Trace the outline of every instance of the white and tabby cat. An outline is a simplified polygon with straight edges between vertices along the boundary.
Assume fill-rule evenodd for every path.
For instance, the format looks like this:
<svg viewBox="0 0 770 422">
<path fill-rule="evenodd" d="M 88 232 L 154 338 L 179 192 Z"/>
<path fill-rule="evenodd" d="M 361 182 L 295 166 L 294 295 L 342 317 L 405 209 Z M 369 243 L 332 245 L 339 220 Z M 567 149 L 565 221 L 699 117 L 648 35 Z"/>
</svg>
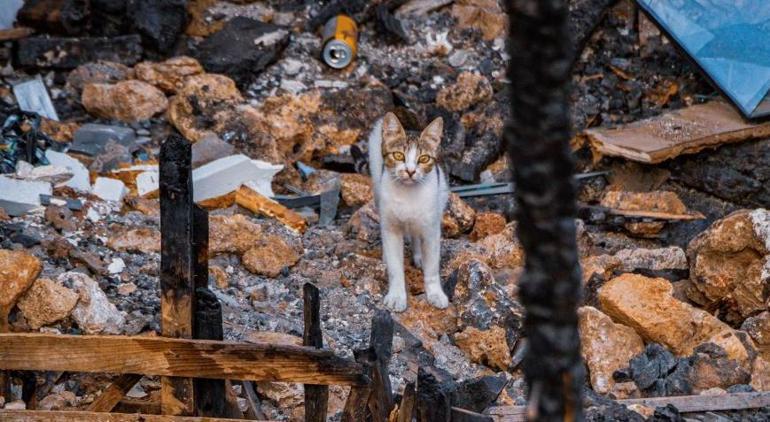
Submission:
<svg viewBox="0 0 770 422">
<path fill-rule="evenodd" d="M 442 289 L 439 273 L 441 226 L 442 215 L 448 200 L 448 185 L 444 174 L 437 161 L 443 130 L 443 121 L 440 117 L 431 122 L 421 133 L 405 131 L 395 114 L 388 113 L 376 123 L 369 138 L 369 164 L 380 221 L 383 255 L 389 279 L 389 290 L 384 299 L 384 305 L 396 312 L 405 311 L 407 304 L 403 257 L 405 239 L 411 239 L 414 264 L 423 269 L 426 296 L 429 303 L 438 308 L 447 308 L 448 298 Z"/>
</svg>

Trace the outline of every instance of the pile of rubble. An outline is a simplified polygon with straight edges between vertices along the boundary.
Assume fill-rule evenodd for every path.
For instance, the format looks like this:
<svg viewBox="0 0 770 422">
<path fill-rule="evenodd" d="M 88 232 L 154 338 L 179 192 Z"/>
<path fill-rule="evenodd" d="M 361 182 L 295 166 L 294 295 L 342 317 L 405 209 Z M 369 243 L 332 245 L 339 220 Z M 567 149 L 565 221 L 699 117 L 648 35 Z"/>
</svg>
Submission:
<svg viewBox="0 0 770 422">
<path fill-rule="evenodd" d="M 210 282 L 223 307 L 226 340 L 297 344 L 302 333 L 302 285 L 309 281 L 321 288 L 324 343 L 346 358 L 367 344 L 372 315 L 381 305 L 388 281 L 381 257 L 378 221 L 368 176 L 354 173 L 351 145 L 365 146 L 370 125 L 388 110 L 408 109 L 418 125 L 444 115 L 443 158 L 453 186 L 511 181 L 501 137 L 508 111 L 504 11 L 497 0 L 347 2 L 360 27 L 357 58 L 349 68 L 334 71 L 320 60 L 319 22 L 341 2 L 176 0 L 121 2 L 33 1 L 20 3 L 15 26 L 0 33 L 0 332 L 150 335 L 160 333 L 158 158 L 161 142 L 175 130 L 192 142 L 195 201 L 210 210 Z M 674 110 L 683 109 L 684 121 L 735 112 L 720 105 L 688 111 L 716 94 L 630 2 L 622 1 L 610 11 L 575 64 L 573 98 L 574 148 L 579 170 L 608 173 L 581 181 L 579 235 L 585 305 L 579 309 L 582 350 L 590 377 L 586 385 L 604 397 L 625 398 L 770 390 L 770 212 L 759 207 L 768 205 L 770 141 L 766 125 L 730 126 L 730 140 L 702 130 L 659 129 Z M 526 392 L 519 364 L 527 347 L 516 290 L 525 259 L 511 214 L 511 195 L 471 195 L 453 194 L 443 221 L 441 276 L 452 303 L 447 310 L 435 309 L 424 299 L 421 270 L 407 265 L 409 309 L 397 315 L 390 375 L 396 395 L 417 378 L 418 367 L 431 369 L 440 382 L 475 390 L 473 409 L 525 403 Z M 101 393 L 106 377 L 38 374 L 37 409 L 84 409 Z M 259 410 L 268 418 L 297 420 L 302 414 L 302 386 L 282 383 L 258 383 Z M 159 398 L 159 380 L 145 377 L 127 396 L 149 403 Z M 338 414 L 348 393 L 345 388 L 331 387 L 330 414 Z M 34 92 L 49 99 L 31 107 L 20 83 L 32 79 Z M 0 408 L 23 408 L 20 380 Z M 637 407 L 631 410 L 654 420 L 655 409 Z M 666 141 L 664 148 L 644 143 L 656 136 Z M 598 410 L 597 420 L 619 410 Z M 630 122 L 635 126 L 612 130 L 605 128 Z"/>
</svg>

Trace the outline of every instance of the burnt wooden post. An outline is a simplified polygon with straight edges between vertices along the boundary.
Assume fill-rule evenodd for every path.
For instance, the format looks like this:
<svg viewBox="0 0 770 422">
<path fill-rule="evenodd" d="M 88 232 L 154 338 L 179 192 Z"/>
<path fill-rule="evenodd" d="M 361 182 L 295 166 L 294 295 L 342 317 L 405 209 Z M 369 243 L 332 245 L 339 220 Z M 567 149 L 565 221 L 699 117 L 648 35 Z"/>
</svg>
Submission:
<svg viewBox="0 0 770 422">
<path fill-rule="evenodd" d="M 194 210 L 191 167 L 191 144 L 175 132 L 167 138 L 161 147 L 160 162 L 161 251 L 161 330 L 163 336 L 170 337 L 192 338 L 194 333 L 195 280 L 194 273 L 197 258 L 193 240 Z M 189 378 L 161 377 L 161 412 L 166 415 L 195 415 L 193 380 Z"/>
<path fill-rule="evenodd" d="M 408 382 L 405 386 L 403 395 L 399 407 L 396 422 L 412 422 L 416 398 L 415 383 L 413 382 Z"/>
<path fill-rule="evenodd" d="M 422 367 L 418 368 L 416 407 L 416 418 L 418 422 L 425 422 L 442 421 L 447 422 L 451 420 L 451 399 L 442 386 L 440 381 Z"/>
<path fill-rule="evenodd" d="M 206 287 L 196 287 L 195 334 L 194 338 L 201 339 L 223 341 L 222 310 L 221 305 L 214 293 Z M 225 380 L 196 378 L 194 382 L 194 390 L 195 404 L 198 416 L 225 417 L 227 412 L 226 389 Z"/>
<path fill-rule="evenodd" d="M 391 316 L 389 312 L 385 310 L 377 310 L 372 320 L 370 340 L 370 348 L 374 353 L 374 362 L 372 362 L 372 392 L 370 396 L 368 405 L 373 417 L 373 421 L 388 421 L 389 415 L 394 405 L 394 401 L 388 368 L 392 354 L 392 345 L 394 328 L 394 324 Z"/>
<path fill-rule="evenodd" d="M 508 79 L 511 83 L 512 120 L 506 126 L 505 137 L 514 175 L 518 234 L 526 254 L 525 273 L 520 282 L 520 297 L 527 311 L 524 329 L 530 346 L 522 364 L 529 389 L 529 420 L 546 421 L 574 421 L 583 419 L 581 397 L 584 375 L 580 354 L 576 309 L 580 299 L 581 278 L 577 252 L 575 222 L 576 210 L 575 189 L 572 179 L 574 166 L 569 146 L 570 128 L 568 108 L 570 72 L 573 54 L 567 26 L 568 6 L 566 0 L 513 0 L 509 6 L 510 19 Z"/>
<path fill-rule="evenodd" d="M 303 345 L 319 348 L 323 348 L 323 337 L 320 316 L 320 300 L 319 289 L 314 285 L 310 283 L 305 283 L 303 287 L 303 302 L 304 324 Z M 324 385 L 318 385 L 304 384 L 305 404 L 305 421 L 310 422 L 322 422 L 326 421 L 327 410 L 328 406 L 328 387 Z"/>
</svg>

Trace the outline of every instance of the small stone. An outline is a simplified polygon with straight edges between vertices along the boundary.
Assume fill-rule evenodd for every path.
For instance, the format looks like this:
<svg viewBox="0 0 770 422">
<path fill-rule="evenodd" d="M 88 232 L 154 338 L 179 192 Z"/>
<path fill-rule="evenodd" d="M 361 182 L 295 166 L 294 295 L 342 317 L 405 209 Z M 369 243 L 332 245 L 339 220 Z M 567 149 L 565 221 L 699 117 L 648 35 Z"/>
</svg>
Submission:
<svg viewBox="0 0 770 422">
<path fill-rule="evenodd" d="M 104 61 L 97 61 L 84 64 L 79 66 L 70 72 L 67 78 L 67 88 L 77 93 L 81 91 L 85 85 L 96 83 L 108 83 L 106 84 L 116 83 L 133 77 L 133 72 L 131 68 L 119 63 Z"/>
<path fill-rule="evenodd" d="M 766 358 L 770 360 L 770 311 L 766 311 L 746 319 L 741 326 L 741 330 L 747 332 L 757 345 L 762 349 L 768 349 Z"/>
<path fill-rule="evenodd" d="M 121 334 L 125 320 L 125 314 L 118 311 L 115 305 L 111 303 L 96 281 L 82 273 L 68 272 L 60 275 L 57 280 L 64 285 L 76 291 L 79 295 L 79 301 L 71 314 L 78 326 L 87 334 Z"/>
<path fill-rule="evenodd" d="M 77 122 L 61 122 L 45 118 L 41 118 L 40 130 L 55 141 L 61 143 L 68 143 L 72 141 L 74 137 L 74 134 L 80 126 Z"/>
<path fill-rule="evenodd" d="M 215 122 L 210 119 L 200 119 L 200 116 L 217 116 L 221 113 L 233 112 L 235 105 L 244 101 L 233 80 L 223 75 L 213 74 L 200 74 L 186 78 L 182 87 L 170 102 L 167 115 L 169 121 L 184 137 L 192 142 L 196 142 L 211 134 L 216 132 Z"/>
<path fill-rule="evenodd" d="M 137 285 L 132 282 L 128 283 L 121 283 L 118 287 L 118 294 L 122 296 L 126 296 L 130 295 L 136 291 L 137 289 Z"/>
<path fill-rule="evenodd" d="M 449 56 L 448 61 L 449 64 L 454 67 L 462 67 L 467 61 L 470 53 L 466 50 L 457 50 Z"/>
<path fill-rule="evenodd" d="M 42 269 L 42 264 L 37 258 L 23 251 L 13 251 L 0 249 L 0 331 L 4 331 L 7 327 L 7 316 L 19 298 L 32 284 L 36 280 Z"/>
<path fill-rule="evenodd" d="M 498 326 L 494 326 L 487 330 L 480 330 L 473 327 L 469 327 L 454 336 L 455 344 L 466 353 L 472 362 L 478 363 L 500 371 L 506 371 L 510 365 L 511 361 L 511 357 L 510 350 L 506 341 L 506 330 Z"/>
<path fill-rule="evenodd" d="M 137 64 L 134 68 L 137 79 L 148 83 L 158 88 L 167 93 L 172 94 L 176 93 L 183 86 L 184 82 L 187 77 L 204 73 L 204 70 L 198 61 L 190 57 L 181 56 L 172 58 L 160 63 L 148 62 L 142 62 Z"/>
<path fill-rule="evenodd" d="M 234 146 L 222 140 L 214 134 L 210 134 L 192 145 L 192 165 L 194 169 L 213 161 L 232 155 L 234 151 Z"/>
<path fill-rule="evenodd" d="M 230 216 L 220 215 L 210 216 L 209 244 L 209 255 L 213 256 L 224 253 L 232 253 L 240 255 L 244 253 L 256 245 L 260 244 L 263 236 L 261 226 L 253 222 L 245 216 L 240 214 Z"/>
<path fill-rule="evenodd" d="M 50 394 L 42 399 L 38 404 L 37 409 L 46 411 L 59 410 L 64 409 L 67 405 L 67 400 L 59 394 Z"/>
<path fill-rule="evenodd" d="M 607 394 L 612 391 L 615 384 L 612 375 L 617 370 L 628 367 L 630 360 L 644 350 L 644 344 L 641 338 L 633 329 L 623 325 L 614 323 L 607 315 L 593 307 L 585 306 L 578 309 L 578 320 L 581 342 L 581 352 L 589 370 L 592 388 L 599 394 Z"/>
<path fill-rule="evenodd" d="M 599 299 L 603 311 L 615 321 L 631 327 L 647 341 L 661 343 L 669 347 L 679 356 L 689 356 L 698 345 L 709 342 L 716 344 L 725 349 L 728 357 L 737 360 L 744 366 L 749 360 L 749 353 L 737 334 L 726 324 L 704 311 L 674 299 L 672 295 L 673 287 L 667 280 L 660 278 L 650 278 L 634 274 L 624 274 L 607 282 L 599 291 Z"/>
<path fill-rule="evenodd" d="M 436 102 L 438 105 L 451 111 L 463 111 L 478 103 L 486 101 L 492 98 L 493 92 L 490 82 L 483 76 L 469 72 L 464 72 L 459 75 L 456 84 L 442 88 L 437 95 Z"/>
<path fill-rule="evenodd" d="M 26 404 L 24 401 L 20 400 L 15 400 L 17 401 L 12 401 L 8 403 L 6 403 L 4 409 L 7 410 L 26 410 Z"/>
<path fill-rule="evenodd" d="M 693 391 L 695 394 L 714 388 L 719 388 L 726 389 L 733 385 L 748 384 L 751 379 L 750 373 L 742 368 L 740 364 L 736 361 L 728 358 L 723 348 L 713 344 L 707 343 L 696 348 L 694 355 L 690 358 L 692 367 L 690 379 Z"/>
<path fill-rule="evenodd" d="M 684 250 L 678 247 L 673 246 L 664 248 L 654 249 L 637 248 L 620 250 L 615 255 L 621 262 L 621 270 L 629 272 L 640 270 L 658 271 L 673 270 L 687 270 L 689 267 Z"/>
<path fill-rule="evenodd" d="M 145 227 L 133 228 L 126 229 L 113 227 L 111 230 L 112 234 L 107 242 L 107 246 L 116 251 L 135 252 L 147 253 L 154 252 L 160 252 L 160 244 L 161 246 L 160 233 L 158 230 Z"/>
<path fill-rule="evenodd" d="M 168 101 L 163 93 L 152 85 L 137 80 L 121 81 L 115 85 L 103 84 L 89 84 L 84 87 L 81 99 L 84 107 L 89 113 L 101 118 L 114 119 L 126 122 L 133 122 L 146 120 L 168 109 Z"/>
<path fill-rule="evenodd" d="M 114 258 L 107 268 L 108 272 L 113 275 L 122 273 L 126 266 L 124 261 L 120 258 Z"/>
<path fill-rule="evenodd" d="M 456 0 L 451 10 L 452 16 L 457 20 L 459 28 L 475 28 L 481 31 L 484 39 L 490 41 L 504 34 L 507 22 L 506 15 L 501 8 L 497 0 Z"/>
<path fill-rule="evenodd" d="M 757 391 L 770 391 L 770 363 L 764 357 L 757 357 L 754 362 L 752 372 L 750 385 Z"/>
<path fill-rule="evenodd" d="M 506 220 L 504 216 L 498 213 L 490 212 L 485 212 L 481 213 L 477 213 L 475 219 L 473 229 L 469 236 L 471 241 L 477 241 L 488 236 L 502 232 L 506 226 Z"/>
<path fill-rule="evenodd" d="M 131 128 L 119 126 L 89 123 L 83 125 L 75 132 L 73 142 L 70 147 L 70 151 L 92 156 L 98 156 L 105 152 L 105 148 L 111 140 L 130 149 L 135 147 L 136 138 L 135 131 Z"/>
<path fill-rule="evenodd" d="M 45 216 L 46 220 L 55 228 L 60 231 L 73 232 L 77 230 L 76 220 L 74 218 L 72 212 L 67 208 L 58 206 L 50 205 L 46 207 Z"/>
<path fill-rule="evenodd" d="M 341 195 L 343 204 L 349 207 L 361 207 L 373 199 L 373 193 L 371 179 L 365 175 L 354 173 L 345 173 L 341 175 Z"/>
<path fill-rule="evenodd" d="M 346 224 L 345 230 L 357 239 L 365 242 L 374 243 L 380 240 L 379 217 L 373 200 L 355 211 Z"/>
<path fill-rule="evenodd" d="M 471 207 L 455 193 L 450 193 L 446 210 L 442 219 L 442 232 L 447 237 L 456 237 L 470 230 L 474 224 L 476 214 L 473 208 Z"/>
<path fill-rule="evenodd" d="M 22 314 L 31 328 L 36 330 L 43 326 L 50 325 L 67 317 L 74 308 L 79 298 L 78 294 L 71 290 L 52 280 L 42 278 L 35 281 L 29 289 L 19 300 L 17 305 Z"/>
<path fill-rule="evenodd" d="M 523 247 L 520 243 L 516 234 L 516 223 L 513 222 L 508 224 L 502 232 L 488 236 L 476 242 L 482 249 L 491 267 L 496 269 L 505 268 L 516 268 L 524 265 L 524 254 Z"/>
<path fill-rule="evenodd" d="M 290 267 L 297 263 L 299 256 L 294 249 L 279 237 L 275 236 L 270 236 L 262 240 L 263 246 L 254 247 L 248 250 L 242 257 L 243 264 L 247 269 L 253 273 L 273 278 L 277 277 L 284 268 Z"/>
<path fill-rule="evenodd" d="M 224 269 L 219 266 L 209 266 L 209 276 L 214 278 L 216 286 L 221 289 L 228 289 L 230 281 L 229 280 L 229 276 Z"/>
<path fill-rule="evenodd" d="M 128 190 L 123 182 L 117 179 L 102 177 L 98 177 L 95 182 L 93 189 L 93 194 L 105 201 L 121 202 L 128 193 Z"/>
</svg>

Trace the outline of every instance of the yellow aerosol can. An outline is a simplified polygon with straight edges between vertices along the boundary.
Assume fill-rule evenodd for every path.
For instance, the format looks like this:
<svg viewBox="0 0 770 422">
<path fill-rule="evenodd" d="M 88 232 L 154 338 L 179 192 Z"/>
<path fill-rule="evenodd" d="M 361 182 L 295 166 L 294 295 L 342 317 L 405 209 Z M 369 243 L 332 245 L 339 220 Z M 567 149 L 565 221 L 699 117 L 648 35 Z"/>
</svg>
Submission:
<svg viewBox="0 0 770 422">
<path fill-rule="evenodd" d="M 329 20 L 324 26 L 322 31 L 323 45 L 322 59 L 328 65 L 333 68 L 338 69 L 344 68 L 350 64 L 355 56 L 357 51 L 357 46 L 358 30 L 356 22 L 350 17 L 346 15 L 337 15 Z"/>
</svg>

